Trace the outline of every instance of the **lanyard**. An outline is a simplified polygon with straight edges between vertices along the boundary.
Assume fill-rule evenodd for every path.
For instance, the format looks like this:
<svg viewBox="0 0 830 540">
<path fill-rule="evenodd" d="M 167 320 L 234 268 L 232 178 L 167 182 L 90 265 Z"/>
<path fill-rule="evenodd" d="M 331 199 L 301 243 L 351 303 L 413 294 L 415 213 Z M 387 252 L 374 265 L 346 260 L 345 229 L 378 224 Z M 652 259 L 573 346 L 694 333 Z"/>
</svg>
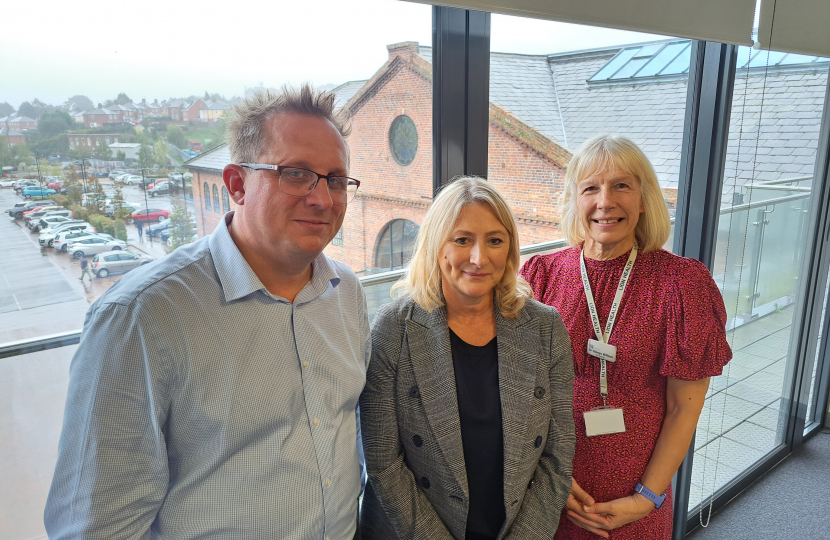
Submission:
<svg viewBox="0 0 830 540">
<path fill-rule="evenodd" d="M 605 332 L 603 333 L 588 277 L 584 259 L 584 250 L 580 254 L 580 262 L 581 276 L 585 292 L 593 327 L 598 341 L 606 345 L 610 338 L 618 311 L 637 256 L 637 246 L 635 242 L 621 276 L 606 323 Z M 607 363 L 605 358 L 600 358 L 601 365 L 600 374 L 600 392 L 605 406 L 608 396 Z"/>
</svg>

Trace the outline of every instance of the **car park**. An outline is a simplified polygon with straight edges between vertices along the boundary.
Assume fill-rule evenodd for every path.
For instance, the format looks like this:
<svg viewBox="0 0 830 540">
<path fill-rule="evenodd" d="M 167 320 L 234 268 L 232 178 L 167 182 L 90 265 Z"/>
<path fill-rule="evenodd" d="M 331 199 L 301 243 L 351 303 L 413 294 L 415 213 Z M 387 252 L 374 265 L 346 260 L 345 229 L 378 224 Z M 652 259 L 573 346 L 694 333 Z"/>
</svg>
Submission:
<svg viewBox="0 0 830 540">
<path fill-rule="evenodd" d="M 38 240 L 41 247 L 53 247 L 55 238 L 62 233 L 67 232 L 88 232 L 92 233 L 96 231 L 95 227 L 88 223 L 78 220 L 71 220 L 63 223 L 55 227 L 49 229 L 41 230 Z"/>
<path fill-rule="evenodd" d="M 151 208 L 137 211 L 132 214 L 133 221 L 141 221 L 148 222 L 157 221 L 159 222 L 169 218 L 169 213 L 167 210 Z"/>
<path fill-rule="evenodd" d="M 53 189 L 30 186 L 24 189 L 21 195 L 26 199 L 30 199 L 36 197 L 44 197 L 54 195 L 58 192 Z"/>
<path fill-rule="evenodd" d="M 4 178 L 0 178 L 0 187 L 13 187 L 16 182 L 16 180 L 12 179 Z"/>
<path fill-rule="evenodd" d="M 93 257 L 91 264 L 91 270 L 97 277 L 102 278 L 114 273 L 123 273 L 152 262 L 155 258 L 145 254 L 139 254 L 121 250 L 99 253 Z"/>
<path fill-rule="evenodd" d="M 112 218 L 114 217 L 116 211 L 116 207 L 112 201 L 108 201 L 105 208 L 104 212 L 105 216 Z M 142 207 L 142 205 L 138 203 L 131 203 L 124 201 L 122 204 L 122 208 L 129 210 L 131 213 L 140 210 Z"/>
<path fill-rule="evenodd" d="M 94 236 L 112 239 L 112 236 L 104 233 L 91 232 L 88 230 L 80 230 L 78 231 L 65 231 L 57 234 L 53 242 L 53 247 L 58 251 L 67 252 L 70 245 L 78 240 Z"/>
<path fill-rule="evenodd" d="M 93 236 L 77 240 L 68 246 L 67 252 L 74 258 L 79 259 L 87 255 L 93 255 L 105 252 L 112 251 L 124 250 L 127 246 L 126 242 L 116 239 L 108 239 L 101 236 Z"/>
<path fill-rule="evenodd" d="M 64 211 L 69 213 L 67 215 L 62 212 L 55 215 L 45 215 L 36 222 L 32 219 L 28 225 L 29 229 L 36 232 L 61 224 L 67 221 L 74 221 L 71 211 Z"/>
<path fill-rule="evenodd" d="M 141 184 L 142 180 L 141 176 L 134 175 L 128 174 L 130 175 L 127 175 L 121 180 L 120 181 L 127 185 Z"/>
<path fill-rule="evenodd" d="M 117 178 L 125 174 L 123 171 L 119 170 L 113 170 L 115 171 L 111 171 L 108 175 L 109 180 L 117 180 Z"/>
</svg>

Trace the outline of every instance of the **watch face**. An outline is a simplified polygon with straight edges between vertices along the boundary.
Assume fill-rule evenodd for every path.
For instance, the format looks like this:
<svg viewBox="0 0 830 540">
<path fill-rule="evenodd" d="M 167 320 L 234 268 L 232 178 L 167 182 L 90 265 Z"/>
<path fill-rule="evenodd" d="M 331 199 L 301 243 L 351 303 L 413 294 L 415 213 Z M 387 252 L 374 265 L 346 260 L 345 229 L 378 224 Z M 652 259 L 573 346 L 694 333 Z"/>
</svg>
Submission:
<svg viewBox="0 0 830 540">
<path fill-rule="evenodd" d="M 412 163 L 417 152 L 418 140 L 418 136 L 416 127 L 413 121 L 407 115 L 399 115 L 392 123 L 389 134 L 390 148 L 394 158 L 400 165 L 408 165 Z"/>
</svg>

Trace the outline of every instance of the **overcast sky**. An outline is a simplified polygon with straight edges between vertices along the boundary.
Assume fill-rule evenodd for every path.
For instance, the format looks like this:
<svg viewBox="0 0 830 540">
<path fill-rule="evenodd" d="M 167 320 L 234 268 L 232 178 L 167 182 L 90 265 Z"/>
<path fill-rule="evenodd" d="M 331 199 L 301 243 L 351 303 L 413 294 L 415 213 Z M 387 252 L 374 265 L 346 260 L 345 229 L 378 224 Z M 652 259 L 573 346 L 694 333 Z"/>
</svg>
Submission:
<svg viewBox="0 0 830 540">
<path fill-rule="evenodd" d="M 146 0 L 140 3 L 87 0 L 81 3 L 58 0 L 21 0 L 3 3 L 3 29 L 0 33 L 0 102 L 7 101 L 16 108 L 24 101 L 35 99 L 57 105 L 76 93 L 86 95 L 96 104 L 124 92 L 135 101 L 180 97 L 207 92 L 241 96 L 246 87 L 310 81 L 321 86 L 369 78 L 387 59 L 386 45 L 406 40 L 431 45 L 431 6 L 395 0 L 240 0 L 224 1 Z M 659 36 L 494 15 L 491 28 L 492 51 L 537 54 L 558 52 L 650 40 Z"/>
</svg>

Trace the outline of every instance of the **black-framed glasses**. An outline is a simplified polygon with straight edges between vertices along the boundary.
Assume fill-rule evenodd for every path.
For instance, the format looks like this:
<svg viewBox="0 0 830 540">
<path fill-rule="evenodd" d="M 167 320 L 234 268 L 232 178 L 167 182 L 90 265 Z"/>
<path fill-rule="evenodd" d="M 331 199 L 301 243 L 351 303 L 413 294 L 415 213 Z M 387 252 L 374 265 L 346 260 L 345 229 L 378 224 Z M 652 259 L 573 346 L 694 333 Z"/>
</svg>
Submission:
<svg viewBox="0 0 830 540">
<path fill-rule="evenodd" d="M 293 196 L 304 197 L 310 194 L 316 187 L 320 179 L 325 179 L 329 194 L 334 204 L 345 204 L 351 201 L 360 185 L 360 181 L 350 177 L 331 175 L 326 176 L 304 168 L 252 163 L 241 163 L 240 166 L 256 170 L 273 170 L 279 174 L 279 185 L 282 192 Z"/>
</svg>

